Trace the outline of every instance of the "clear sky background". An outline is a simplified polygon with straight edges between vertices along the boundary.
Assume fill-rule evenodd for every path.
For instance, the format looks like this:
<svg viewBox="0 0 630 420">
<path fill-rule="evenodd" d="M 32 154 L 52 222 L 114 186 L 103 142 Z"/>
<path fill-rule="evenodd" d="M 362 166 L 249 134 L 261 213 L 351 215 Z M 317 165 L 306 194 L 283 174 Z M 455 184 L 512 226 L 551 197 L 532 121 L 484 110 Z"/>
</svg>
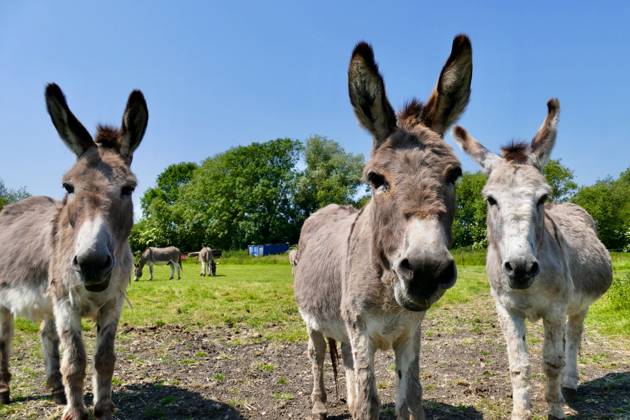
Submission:
<svg viewBox="0 0 630 420">
<path fill-rule="evenodd" d="M 169 163 L 200 160 L 237 145 L 283 137 L 302 139 L 317 133 L 339 141 L 347 150 L 368 156 L 372 139 L 356 123 L 347 95 L 346 69 L 352 48 L 359 39 L 372 43 L 392 103 L 396 109 L 413 96 L 427 98 L 449 53 L 452 39 L 458 33 L 467 33 L 472 40 L 474 68 L 471 102 L 460 123 L 494 151 L 512 139 L 530 139 L 545 116 L 547 99 L 556 95 L 562 104 L 559 136 L 553 155 L 574 170 L 579 184 L 589 184 L 608 175 L 615 176 L 630 165 L 630 2 L 529 1 L 520 3 L 497 1 L 372 2 L 330 1 L 146 1 L 68 2 L 2 1 L 0 10 L 0 178 L 11 188 L 25 186 L 30 193 L 62 197 L 61 175 L 73 163 L 73 155 L 61 144 L 46 112 L 43 94 L 47 82 L 57 82 L 64 90 L 71 108 L 92 133 L 97 123 L 119 123 L 128 94 L 135 88 L 142 89 L 148 101 L 150 120 L 145 139 L 135 155 L 133 167 L 141 183 L 135 201 Z M 476 170 L 475 165 L 456 148 L 466 170 Z M 455 144 L 449 133 L 445 141 Z"/>
</svg>

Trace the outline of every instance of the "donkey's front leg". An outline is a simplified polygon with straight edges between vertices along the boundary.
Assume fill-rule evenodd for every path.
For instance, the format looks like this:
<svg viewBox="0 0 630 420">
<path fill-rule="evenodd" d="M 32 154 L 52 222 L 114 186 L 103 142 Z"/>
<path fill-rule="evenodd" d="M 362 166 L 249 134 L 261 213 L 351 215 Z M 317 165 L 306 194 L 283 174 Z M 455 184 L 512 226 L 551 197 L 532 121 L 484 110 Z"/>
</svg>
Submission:
<svg viewBox="0 0 630 420">
<path fill-rule="evenodd" d="M 8 404 L 10 401 L 10 383 L 11 375 L 9 371 L 9 362 L 11 343 L 13 335 L 13 318 L 11 313 L 7 308 L 0 307 L 0 404 Z"/>
<path fill-rule="evenodd" d="M 45 361 L 47 384 L 51 391 L 53 400 L 58 404 L 63 405 L 67 403 L 60 370 L 60 362 L 59 347 L 60 343 L 55 324 L 55 320 L 53 318 L 42 321 L 40 329 L 40 335 Z"/>
<path fill-rule="evenodd" d="M 149 280 L 153 280 L 153 265 L 152 263 L 148 263 L 149 270 L 150 276 Z"/>
<path fill-rule="evenodd" d="M 396 371 L 398 378 L 398 385 L 396 399 L 396 413 L 398 419 L 410 419 L 414 420 L 425 419 L 424 411 L 422 405 L 422 389 L 419 376 L 420 336 L 420 328 L 417 329 L 416 333 L 409 338 L 396 344 L 394 348 L 396 360 Z"/>
<path fill-rule="evenodd" d="M 123 299 L 117 299 L 108 302 L 99 311 L 97 318 L 96 352 L 94 357 L 95 369 L 93 380 L 94 406 L 94 413 L 96 418 L 105 419 L 109 419 L 113 418 L 114 406 L 112 399 L 112 380 L 115 362 L 116 358 L 114 348 L 115 339 L 118 321 L 122 307 Z"/>
<path fill-rule="evenodd" d="M 533 416 L 531 410 L 530 381 L 531 369 L 527 347 L 525 322 L 524 318 L 508 312 L 498 301 L 496 305 L 498 317 L 506 340 L 513 395 L 513 401 L 512 420 L 518 420 L 529 419 Z"/>
<path fill-rule="evenodd" d="M 561 391 L 562 372 L 565 365 L 564 340 L 565 340 L 565 317 L 564 313 L 559 316 L 544 318 L 544 326 L 545 334 L 543 354 L 544 364 L 544 370 L 547 376 L 546 399 L 549 405 L 548 410 L 549 418 L 565 418 L 564 406 L 564 402 Z"/>
<path fill-rule="evenodd" d="M 376 386 L 374 370 L 374 354 L 375 350 L 365 328 L 357 322 L 348 326 L 354 364 L 355 393 L 354 404 L 350 408 L 351 415 L 355 419 L 378 419 L 379 415 L 379 401 Z"/>
<path fill-rule="evenodd" d="M 61 369 L 63 383 L 67 400 L 67 404 L 61 420 L 68 420 L 87 419 L 88 417 L 83 398 L 84 383 L 86 367 L 86 354 L 82 340 L 81 319 L 79 311 L 72 307 L 68 298 L 66 297 L 55 301 L 54 306 L 54 315 L 56 320 L 57 332 L 60 339 L 62 352 Z"/>
</svg>

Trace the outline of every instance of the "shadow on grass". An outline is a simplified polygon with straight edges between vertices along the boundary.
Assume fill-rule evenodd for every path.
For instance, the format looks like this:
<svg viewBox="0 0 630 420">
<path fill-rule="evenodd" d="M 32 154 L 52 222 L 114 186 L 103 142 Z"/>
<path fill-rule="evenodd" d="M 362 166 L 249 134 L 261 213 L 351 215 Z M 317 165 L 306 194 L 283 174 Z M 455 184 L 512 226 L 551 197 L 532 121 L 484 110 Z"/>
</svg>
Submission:
<svg viewBox="0 0 630 420">
<path fill-rule="evenodd" d="M 450 419 L 458 419 L 477 420 L 483 419 L 483 414 L 471 406 L 455 406 L 429 400 L 424 400 L 423 405 L 427 419 L 439 420 Z M 396 419 L 395 408 L 394 402 L 386 405 L 381 406 L 379 418 L 388 420 L 392 419 Z M 350 415 L 347 413 L 340 416 L 328 416 L 327 419 L 334 420 L 351 419 Z"/>
<path fill-rule="evenodd" d="M 196 392 L 173 386 L 156 383 L 142 383 L 127 385 L 121 390 L 114 393 L 113 400 L 117 408 L 116 417 L 127 419 L 175 419 L 179 418 L 192 419 L 200 419 L 219 418 L 229 420 L 243 418 L 237 409 L 227 404 L 209 399 Z"/>
<path fill-rule="evenodd" d="M 597 379 L 579 385 L 577 392 L 577 399 L 568 405 L 579 413 L 572 419 L 587 419 L 600 418 L 613 419 L 630 418 L 630 372 L 617 372 L 608 374 Z"/>
</svg>

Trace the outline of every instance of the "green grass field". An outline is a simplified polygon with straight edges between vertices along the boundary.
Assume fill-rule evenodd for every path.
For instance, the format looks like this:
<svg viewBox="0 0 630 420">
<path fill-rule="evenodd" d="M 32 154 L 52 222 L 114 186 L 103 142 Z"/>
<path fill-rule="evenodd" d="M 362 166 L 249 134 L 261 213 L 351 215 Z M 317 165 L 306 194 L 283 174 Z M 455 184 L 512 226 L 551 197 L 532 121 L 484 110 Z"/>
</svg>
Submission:
<svg viewBox="0 0 630 420">
<path fill-rule="evenodd" d="M 257 258 L 238 256 L 219 260 L 217 277 L 200 277 L 197 262 L 185 263 L 182 280 L 168 280 L 168 268 L 163 266 L 156 268 L 154 281 L 147 281 L 147 272 L 140 281 L 131 283 L 128 292 L 132 307 L 124 309 L 122 322 L 132 326 L 146 326 L 168 324 L 176 324 L 191 328 L 214 326 L 244 327 L 255 330 L 265 338 L 292 341 L 305 339 L 303 325 L 294 302 L 291 271 L 285 255 Z M 483 264 L 484 256 L 479 252 L 470 253 L 454 251 L 458 264 L 458 281 L 454 288 L 448 291 L 432 311 L 439 312 L 445 305 L 450 306 L 473 300 L 476 296 L 490 294 Z M 587 323 L 604 334 L 630 336 L 630 302 L 623 308 L 614 307 L 606 295 L 591 307 Z M 615 269 L 615 282 L 630 274 L 630 254 L 614 253 L 613 258 Z"/>
<path fill-rule="evenodd" d="M 148 270 L 138 282 L 132 282 L 128 290 L 128 296 L 132 306 L 125 306 L 121 323 L 134 327 L 173 324 L 191 328 L 226 326 L 252 329 L 265 339 L 292 341 L 305 339 L 304 328 L 295 304 L 293 294 L 291 270 L 285 255 L 254 258 L 238 255 L 218 260 L 218 277 L 199 277 L 199 266 L 196 261 L 185 262 L 181 280 L 168 280 L 169 270 L 167 266 L 156 266 L 154 281 L 148 281 Z M 453 289 L 449 290 L 431 311 L 435 317 L 443 307 L 471 301 L 477 296 L 490 294 L 483 264 L 484 256 L 482 252 L 465 252 L 457 250 L 453 252 L 458 264 L 458 280 Z M 608 293 L 591 307 L 587 320 L 588 325 L 607 335 L 630 337 L 630 302 L 626 302 L 625 307 L 613 304 Z M 630 275 L 630 253 L 612 253 L 615 274 L 612 289 L 619 287 L 623 278 Z M 28 321 L 17 320 L 17 328 L 23 331 L 36 332 L 38 327 Z"/>
</svg>

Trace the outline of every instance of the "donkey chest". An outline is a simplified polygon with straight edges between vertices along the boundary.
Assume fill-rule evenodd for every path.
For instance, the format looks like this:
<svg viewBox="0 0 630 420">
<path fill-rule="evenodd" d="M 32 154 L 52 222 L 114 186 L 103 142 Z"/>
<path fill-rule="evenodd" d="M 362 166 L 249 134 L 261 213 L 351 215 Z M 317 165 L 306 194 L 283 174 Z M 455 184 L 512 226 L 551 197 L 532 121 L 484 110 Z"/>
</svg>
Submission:
<svg viewBox="0 0 630 420">
<path fill-rule="evenodd" d="M 403 311 L 396 314 L 387 314 L 383 316 L 368 316 L 366 324 L 367 333 L 376 349 L 383 350 L 391 349 L 396 342 L 403 341 L 414 335 L 422 320 L 425 314 L 424 312 L 415 312 Z"/>
</svg>

